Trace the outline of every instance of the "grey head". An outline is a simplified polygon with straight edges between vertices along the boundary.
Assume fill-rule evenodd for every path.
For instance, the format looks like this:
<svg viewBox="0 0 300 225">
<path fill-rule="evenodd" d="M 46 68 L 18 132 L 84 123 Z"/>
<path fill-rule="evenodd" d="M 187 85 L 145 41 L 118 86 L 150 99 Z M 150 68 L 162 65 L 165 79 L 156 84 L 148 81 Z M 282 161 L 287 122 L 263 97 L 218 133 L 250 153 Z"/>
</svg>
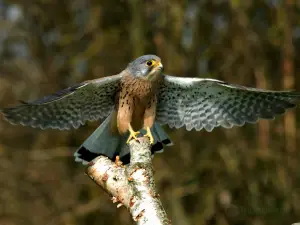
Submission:
<svg viewBox="0 0 300 225">
<path fill-rule="evenodd" d="M 163 67 L 161 60 L 158 56 L 154 55 L 145 55 L 136 59 L 130 63 L 128 65 L 126 69 L 132 75 L 136 77 L 142 78 L 151 79 L 154 75 L 161 74 Z"/>
</svg>

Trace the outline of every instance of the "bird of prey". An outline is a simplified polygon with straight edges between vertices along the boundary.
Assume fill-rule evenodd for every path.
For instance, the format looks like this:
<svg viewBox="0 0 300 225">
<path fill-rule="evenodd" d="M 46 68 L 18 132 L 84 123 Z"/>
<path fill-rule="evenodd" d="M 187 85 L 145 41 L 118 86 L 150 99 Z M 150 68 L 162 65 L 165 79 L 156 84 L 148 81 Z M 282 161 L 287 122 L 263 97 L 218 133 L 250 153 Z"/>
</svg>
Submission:
<svg viewBox="0 0 300 225">
<path fill-rule="evenodd" d="M 75 153 L 76 160 L 85 164 L 99 155 L 106 155 L 113 160 L 118 154 L 123 162 L 128 163 L 130 159 L 128 142 L 142 134 L 149 137 L 152 147 L 152 153 L 163 150 L 164 145 L 171 145 L 171 141 L 161 126 L 166 124 L 173 128 L 179 128 L 185 126 L 187 130 L 202 130 L 211 131 L 216 127 L 230 128 L 234 126 L 241 126 L 247 123 L 255 123 L 259 119 L 273 119 L 275 115 L 282 114 L 289 108 L 296 106 L 300 98 L 300 93 L 291 91 L 272 91 L 246 87 L 238 85 L 229 84 L 225 82 L 213 79 L 178 77 L 163 74 L 163 66 L 159 57 L 154 55 L 144 55 L 129 63 L 126 69 L 117 75 L 86 81 L 35 101 L 22 104 L 18 106 L 1 110 L 6 120 L 13 124 L 21 124 L 27 126 L 42 128 L 64 129 L 77 128 L 89 120 L 97 120 L 106 118 L 102 124 L 88 137 Z"/>
</svg>

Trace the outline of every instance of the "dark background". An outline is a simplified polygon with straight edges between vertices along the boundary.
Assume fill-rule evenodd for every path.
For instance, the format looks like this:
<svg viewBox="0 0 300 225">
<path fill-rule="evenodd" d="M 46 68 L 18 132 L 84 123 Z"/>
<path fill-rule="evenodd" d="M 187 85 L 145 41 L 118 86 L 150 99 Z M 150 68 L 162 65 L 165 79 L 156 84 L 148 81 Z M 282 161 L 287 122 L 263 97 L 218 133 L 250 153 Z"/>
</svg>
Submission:
<svg viewBox="0 0 300 225">
<path fill-rule="evenodd" d="M 82 81 L 116 74 L 126 67 L 127 63 L 140 55 L 154 53 L 162 58 L 166 73 L 179 76 L 214 78 L 237 84 L 277 90 L 284 89 L 300 89 L 300 0 L 211 0 L 195 1 L 173 0 L 122 0 L 0 0 L 0 107 L 13 106 L 19 100 L 32 100 Z M 299 108 L 270 122 L 262 121 L 257 124 L 232 129 L 216 128 L 213 133 L 166 129 L 176 144 L 154 158 L 155 176 L 161 199 L 174 225 L 287 225 L 300 221 L 300 203 Z M 85 175 L 83 166 L 74 162 L 73 153 L 98 125 L 100 121 L 87 124 L 79 129 L 70 131 L 40 130 L 7 124 L 0 115 L 0 225 L 79 225 L 134 224 L 125 208 L 117 209 L 108 196 Z"/>
</svg>

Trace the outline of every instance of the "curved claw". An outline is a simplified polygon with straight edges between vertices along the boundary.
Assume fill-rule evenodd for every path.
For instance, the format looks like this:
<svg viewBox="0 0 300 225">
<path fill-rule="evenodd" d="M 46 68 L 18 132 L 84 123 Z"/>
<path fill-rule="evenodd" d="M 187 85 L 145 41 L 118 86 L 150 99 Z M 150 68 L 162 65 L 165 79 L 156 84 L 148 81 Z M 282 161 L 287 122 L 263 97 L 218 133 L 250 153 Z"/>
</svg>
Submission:
<svg viewBox="0 0 300 225">
<path fill-rule="evenodd" d="M 137 140 L 137 135 L 141 133 L 139 131 L 137 132 L 130 132 L 130 135 L 126 142 L 127 144 L 133 139 Z"/>
<path fill-rule="evenodd" d="M 126 142 L 127 144 L 133 139 L 137 140 L 137 135 L 141 134 L 140 133 L 138 130 L 137 132 L 133 130 L 131 126 L 129 124 L 129 130 L 130 134 Z"/>
<path fill-rule="evenodd" d="M 154 139 L 151 132 L 150 127 L 148 127 L 146 128 L 147 132 L 144 136 L 146 136 L 150 139 L 150 143 L 153 144 L 154 144 Z"/>
</svg>

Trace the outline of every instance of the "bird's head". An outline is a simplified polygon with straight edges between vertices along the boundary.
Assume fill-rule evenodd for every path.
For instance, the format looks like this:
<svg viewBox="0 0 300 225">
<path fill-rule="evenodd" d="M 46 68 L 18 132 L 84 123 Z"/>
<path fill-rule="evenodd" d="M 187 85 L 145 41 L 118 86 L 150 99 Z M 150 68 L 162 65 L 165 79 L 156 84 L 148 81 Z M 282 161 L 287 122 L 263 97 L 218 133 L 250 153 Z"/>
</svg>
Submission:
<svg viewBox="0 0 300 225">
<path fill-rule="evenodd" d="M 155 79 L 156 77 L 160 75 L 163 69 L 163 66 L 159 57 L 155 55 L 145 55 L 136 59 L 130 63 L 128 65 L 126 69 L 135 77 L 151 80 Z"/>
</svg>

